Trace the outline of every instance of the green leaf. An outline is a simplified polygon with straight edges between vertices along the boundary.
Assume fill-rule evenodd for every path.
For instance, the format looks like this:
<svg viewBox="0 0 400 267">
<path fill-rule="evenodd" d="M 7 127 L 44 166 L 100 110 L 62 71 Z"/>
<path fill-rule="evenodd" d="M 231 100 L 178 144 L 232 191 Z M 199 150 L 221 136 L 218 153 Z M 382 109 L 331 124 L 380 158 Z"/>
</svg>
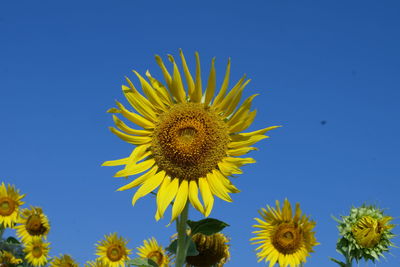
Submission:
<svg viewBox="0 0 400 267">
<path fill-rule="evenodd" d="M 189 241 L 188 239 L 189 244 L 187 252 L 186 251 L 186 256 L 195 256 L 199 255 L 199 251 L 197 249 L 195 244 L 192 239 L 192 238 L 189 237 Z"/>
<path fill-rule="evenodd" d="M 212 218 L 208 218 L 198 221 L 194 221 L 188 220 L 187 223 L 191 229 L 191 234 L 193 235 L 197 233 L 199 233 L 207 235 L 211 235 L 219 232 L 227 226 L 230 226 L 226 223 Z"/>
<path fill-rule="evenodd" d="M 129 265 L 131 265 L 139 267 L 158 267 L 157 262 L 156 264 L 153 260 L 144 258 L 143 258 L 138 257 L 131 260 L 125 262 Z"/>
<path fill-rule="evenodd" d="M 330 260 L 338 264 L 342 267 L 346 267 L 346 264 L 340 261 L 330 257 Z"/>
<path fill-rule="evenodd" d="M 172 242 L 171 241 L 170 245 L 165 249 L 169 252 L 173 254 L 176 254 L 177 248 L 177 239 Z"/>
<path fill-rule="evenodd" d="M 7 243 L 14 244 L 22 244 L 17 239 L 11 236 L 7 238 L 6 241 Z"/>
</svg>

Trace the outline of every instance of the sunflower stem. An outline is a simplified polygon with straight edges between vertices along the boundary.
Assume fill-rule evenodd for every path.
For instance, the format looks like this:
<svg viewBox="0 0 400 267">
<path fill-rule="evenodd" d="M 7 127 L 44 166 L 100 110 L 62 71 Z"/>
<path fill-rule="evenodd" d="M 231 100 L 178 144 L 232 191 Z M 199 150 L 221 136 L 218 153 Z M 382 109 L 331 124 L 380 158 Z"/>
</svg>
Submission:
<svg viewBox="0 0 400 267">
<path fill-rule="evenodd" d="M 0 224 L 0 240 L 4 239 L 3 238 L 3 235 L 5 230 L 5 226 L 4 228 L 3 224 Z"/>
<path fill-rule="evenodd" d="M 179 218 L 177 221 L 178 241 L 176 257 L 176 262 L 175 266 L 178 267 L 182 267 L 186 259 L 187 245 L 188 240 L 186 232 L 186 224 L 188 217 L 188 206 L 187 203 Z"/>
<path fill-rule="evenodd" d="M 352 261 L 351 257 L 346 255 L 346 267 L 352 267 Z"/>
</svg>

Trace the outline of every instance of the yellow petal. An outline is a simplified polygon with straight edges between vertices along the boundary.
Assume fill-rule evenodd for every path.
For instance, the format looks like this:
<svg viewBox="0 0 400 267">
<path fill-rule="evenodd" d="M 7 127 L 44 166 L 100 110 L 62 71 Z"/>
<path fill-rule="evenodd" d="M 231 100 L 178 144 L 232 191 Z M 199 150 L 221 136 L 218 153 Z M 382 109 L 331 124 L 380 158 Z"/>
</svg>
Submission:
<svg viewBox="0 0 400 267">
<path fill-rule="evenodd" d="M 155 58 L 157 63 L 161 69 L 163 74 L 168 87 L 170 88 L 172 83 L 172 79 L 162 60 L 160 56 L 156 55 Z"/>
<path fill-rule="evenodd" d="M 163 180 L 165 176 L 165 171 L 162 171 L 154 175 L 147 179 L 137 191 L 134 196 L 132 200 L 132 205 L 135 205 L 136 201 L 140 198 L 146 195 L 155 189 L 160 185 Z"/>
<path fill-rule="evenodd" d="M 133 71 L 139 79 L 140 82 L 142 87 L 143 91 L 146 95 L 150 101 L 150 103 L 154 105 L 158 108 L 163 111 L 166 110 L 164 104 L 158 96 L 156 92 L 152 86 L 137 72 L 134 69 Z"/>
<path fill-rule="evenodd" d="M 208 217 L 213 207 L 214 202 L 214 198 L 212 194 L 206 178 L 200 178 L 198 181 L 201 194 L 204 203 L 205 209 L 205 213 L 203 214 L 207 217 Z"/>
<path fill-rule="evenodd" d="M 228 178 L 219 171 L 217 171 L 216 170 L 215 175 L 217 175 L 219 180 L 221 181 L 228 191 L 228 192 L 233 193 L 238 193 L 241 191 L 235 187 Z"/>
<path fill-rule="evenodd" d="M 157 213 L 159 213 L 159 207 L 161 206 L 160 202 L 161 203 L 164 196 L 167 192 L 166 189 L 170 183 L 171 182 L 171 178 L 167 175 L 164 179 L 160 186 L 160 188 L 158 189 L 156 201 L 157 203 Z M 161 214 L 159 214 L 160 216 L 161 218 Z"/>
<path fill-rule="evenodd" d="M 246 133 L 240 133 L 241 136 L 246 136 L 244 137 L 256 135 L 261 135 L 271 130 L 282 127 L 283 126 L 273 126 L 269 127 L 255 131 Z"/>
<path fill-rule="evenodd" d="M 237 92 L 232 98 L 228 106 L 224 112 L 224 113 L 226 116 L 230 116 L 234 111 L 239 103 L 241 99 L 243 90 L 246 85 L 251 81 L 249 80 L 248 80 L 243 84 L 241 85 Z"/>
<path fill-rule="evenodd" d="M 154 123 L 147 119 L 133 112 L 127 110 L 122 104 L 117 101 L 116 103 L 120 109 L 121 114 L 126 118 L 136 124 L 146 129 L 153 129 L 154 127 Z"/>
<path fill-rule="evenodd" d="M 116 116 L 114 114 L 113 117 L 114 122 L 119 129 L 129 134 L 144 136 L 150 136 L 152 132 L 145 130 L 139 130 L 133 129 L 128 126 Z"/>
<path fill-rule="evenodd" d="M 204 209 L 198 197 L 198 188 L 197 181 L 191 180 L 189 184 L 189 199 L 191 203 L 196 209 L 202 213 L 204 213 Z"/>
<path fill-rule="evenodd" d="M 212 59 L 212 60 L 210 72 L 206 90 L 205 93 L 205 103 L 204 101 L 205 106 L 208 106 L 214 96 L 214 94 L 216 86 L 216 79 L 215 62 L 215 58 Z"/>
<path fill-rule="evenodd" d="M 232 126 L 238 123 L 239 122 L 243 122 L 247 116 L 247 115 L 250 110 L 252 102 L 257 95 L 258 97 L 258 94 L 254 94 L 246 99 L 240 107 L 233 115 L 228 121 L 227 124 L 230 126 Z"/>
<path fill-rule="evenodd" d="M 164 213 L 168 206 L 172 201 L 175 197 L 178 191 L 179 185 L 179 179 L 175 178 L 174 178 L 164 191 L 165 192 L 161 192 L 158 208 L 156 215 L 156 220 L 158 220 L 163 217 Z"/>
<path fill-rule="evenodd" d="M 198 103 L 201 101 L 202 95 L 202 87 L 201 74 L 201 70 L 199 54 L 197 52 L 195 53 L 196 59 L 196 73 L 195 88 L 192 94 L 191 96 L 190 94 L 190 100 L 193 102 Z"/>
<path fill-rule="evenodd" d="M 231 163 L 224 161 L 223 161 L 219 163 L 218 164 L 219 169 L 223 175 L 228 176 L 235 174 L 242 174 L 243 172 L 235 165 Z"/>
<path fill-rule="evenodd" d="M 243 117 L 243 121 L 241 121 L 232 126 L 229 130 L 231 133 L 240 132 L 248 128 L 253 122 L 257 113 L 257 110 L 254 110 L 254 111 L 246 113 Z"/>
<path fill-rule="evenodd" d="M 109 127 L 110 131 L 112 132 L 120 138 L 125 141 L 132 144 L 138 145 L 150 143 L 152 140 L 153 139 L 149 136 L 135 136 L 129 135 L 119 131 L 113 127 Z"/>
<path fill-rule="evenodd" d="M 254 150 L 258 150 L 257 148 L 253 147 L 240 147 L 242 148 L 230 149 L 227 152 L 228 157 L 229 156 L 241 156 L 246 154 Z"/>
<path fill-rule="evenodd" d="M 244 75 L 234 86 L 230 91 L 222 100 L 222 101 L 217 103 L 215 100 L 213 106 L 217 111 L 224 112 L 224 114 L 226 110 L 231 103 L 232 99 L 236 96 L 237 93 L 244 81 L 246 77 L 246 75 Z"/>
<path fill-rule="evenodd" d="M 225 96 L 226 92 L 227 89 L 229 84 L 230 70 L 230 59 L 229 57 L 224 79 L 220 90 L 214 101 L 214 102 L 213 106 L 219 104 Z"/>
<path fill-rule="evenodd" d="M 169 56 L 170 61 L 173 63 L 173 69 L 174 67 L 173 74 L 172 83 L 170 89 L 172 94 L 176 99 L 178 102 L 182 103 L 186 102 L 186 94 L 183 85 L 180 73 L 176 63 L 175 62 L 174 58 L 170 55 Z"/>
<path fill-rule="evenodd" d="M 189 97 L 193 92 L 195 87 L 194 82 L 189 70 L 183 53 L 181 49 L 180 50 L 180 55 L 182 63 L 185 76 L 188 87 L 188 91 Z"/>
<path fill-rule="evenodd" d="M 245 164 L 255 163 L 256 161 L 252 158 L 239 158 L 231 157 L 227 157 L 223 159 L 223 161 L 231 163 L 239 167 L 240 167 Z"/>
<path fill-rule="evenodd" d="M 188 181 L 186 180 L 182 180 L 180 185 L 176 196 L 175 201 L 172 208 L 172 215 L 171 222 L 174 221 L 183 210 L 184 209 L 187 202 L 188 196 Z"/>
<path fill-rule="evenodd" d="M 220 178 L 214 173 L 216 172 L 215 169 L 212 173 L 208 173 L 206 177 L 208 183 L 210 187 L 212 193 L 223 200 L 227 201 L 228 202 L 232 202 L 232 200 L 228 194 L 226 188 L 223 184 L 218 178 Z"/>
<path fill-rule="evenodd" d="M 148 159 L 148 160 L 141 162 L 137 164 L 134 164 L 128 168 L 126 168 L 122 170 L 117 172 L 114 176 L 115 177 L 124 177 L 133 175 L 144 172 L 155 164 L 155 160 L 153 159 Z"/>
<path fill-rule="evenodd" d="M 268 138 L 268 136 L 260 135 L 254 135 L 241 140 L 242 141 L 235 141 L 231 142 L 228 144 L 228 148 L 233 149 L 249 146 L 250 146 L 264 139 Z M 234 138 L 236 136 L 231 136 L 231 138 Z"/>
<path fill-rule="evenodd" d="M 150 81 L 150 82 L 152 86 L 156 91 L 158 95 L 161 99 L 165 105 L 171 106 L 173 103 L 173 102 L 167 88 L 159 81 L 151 76 L 150 72 L 148 71 L 147 70 L 146 75 Z"/>
<path fill-rule="evenodd" d="M 122 191 L 127 190 L 142 184 L 145 181 L 150 177 L 154 175 L 157 169 L 157 167 L 155 166 L 147 172 L 141 176 L 137 178 L 128 184 L 117 189 L 117 191 Z"/>
<path fill-rule="evenodd" d="M 122 85 L 122 90 L 126 98 L 131 105 L 141 114 L 148 119 L 152 121 L 155 121 L 157 116 L 153 106 L 146 98 L 140 94 L 129 79 L 129 78 L 125 77 L 130 86 L 131 87 L 128 87 L 124 85 Z"/>
<path fill-rule="evenodd" d="M 109 161 L 104 162 L 101 166 L 111 166 L 126 165 L 130 163 L 135 163 L 138 161 L 140 161 L 143 156 L 146 152 L 147 150 L 150 146 L 150 144 L 146 144 L 144 145 L 140 145 L 135 148 L 130 155 L 131 156 L 122 159 Z"/>
</svg>

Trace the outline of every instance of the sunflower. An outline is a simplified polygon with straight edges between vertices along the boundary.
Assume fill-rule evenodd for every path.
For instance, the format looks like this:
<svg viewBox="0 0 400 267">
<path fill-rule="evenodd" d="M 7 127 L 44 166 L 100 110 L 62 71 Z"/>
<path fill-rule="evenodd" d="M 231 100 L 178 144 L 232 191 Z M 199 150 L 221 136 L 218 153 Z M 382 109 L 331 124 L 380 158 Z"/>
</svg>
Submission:
<svg viewBox="0 0 400 267">
<path fill-rule="evenodd" d="M 24 252 L 26 253 L 25 258 L 28 262 L 30 264 L 36 267 L 37 266 L 44 266 L 47 262 L 48 260 L 49 248 L 50 243 L 46 242 L 44 242 L 42 238 L 36 236 L 31 238 L 29 242 L 25 244 Z"/>
<path fill-rule="evenodd" d="M 47 216 L 45 215 L 40 207 L 31 207 L 30 209 L 26 209 L 22 210 L 21 214 L 21 218 L 18 225 L 15 227 L 17 234 L 25 244 L 27 242 L 34 236 L 45 238 L 49 232 L 50 228 L 49 222 Z"/>
<path fill-rule="evenodd" d="M 357 262 L 362 259 L 375 261 L 384 256 L 383 253 L 389 251 L 389 247 L 394 246 L 391 240 L 395 235 L 391 231 L 395 225 L 389 223 L 393 218 L 384 214 L 383 210 L 372 206 L 363 205 L 362 207 L 351 209 L 349 216 L 341 216 L 342 220 L 335 219 L 339 223 L 338 227 L 341 237 L 338 241 L 337 246 L 337 250 L 340 252 L 351 262 L 354 258 Z"/>
<path fill-rule="evenodd" d="M 127 158 L 104 162 L 102 166 L 114 166 L 125 165 L 124 169 L 117 172 L 114 177 L 126 177 L 142 173 L 144 174 L 117 190 L 121 191 L 140 186 L 132 198 L 133 206 L 138 199 L 158 188 L 156 201 L 157 205 L 156 220 L 162 218 L 169 204 L 174 201 L 172 209 L 172 222 L 181 213 L 188 200 L 199 211 L 207 216 L 211 213 L 215 196 L 229 202 L 233 201 L 228 194 L 240 192 L 230 181 L 229 176 L 242 173 L 240 167 L 245 164 L 254 163 L 254 159 L 240 157 L 255 149 L 252 145 L 268 137 L 263 134 L 279 126 L 274 126 L 251 132 L 241 133 L 252 124 L 257 110 L 250 111 L 252 102 L 256 95 L 250 96 L 239 106 L 243 90 L 250 80 L 243 76 L 229 91 L 230 64 L 229 60 L 221 88 L 216 95 L 216 74 L 213 58 L 206 88 L 203 93 L 199 57 L 196 52 L 196 77 L 192 78 L 182 51 L 180 51 L 184 75 L 186 79 L 187 89 L 185 89 L 178 67 L 173 57 L 168 55 L 174 69 L 171 76 L 160 57 L 156 55 L 156 60 L 161 69 L 166 82 L 166 86 L 146 72 L 147 80 L 135 71 L 145 95 L 140 94 L 131 81 L 126 77 L 129 86 L 122 85 L 122 90 L 129 103 L 137 113 L 129 110 L 120 102 L 116 102 L 118 108 L 112 108 L 108 112 L 122 115 L 125 119 L 142 128 L 141 130 L 131 128 L 113 114 L 113 118 L 117 128 L 110 127 L 111 131 L 123 140 L 136 146 Z M 199 190 L 203 203 L 199 199 Z"/>
<path fill-rule="evenodd" d="M 19 190 L 15 189 L 14 185 L 7 184 L 7 188 L 3 181 L 0 187 L 0 226 L 3 225 L 6 229 L 7 227 L 11 228 L 18 221 L 19 217 L 19 207 L 25 203 L 20 200 L 25 197 L 24 193 L 22 196 L 19 192 Z"/>
<path fill-rule="evenodd" d="M 206 235 L 198 233 L 194 235 L 193 234 L 192 239 L 196 246 L 196 248 L 199 254 L 195 256 L 187 256 L 186 259 L 187 267 L 198 267 L 211 266 L 222 267 L 229 260 L 230 256 L 229 250 L 228 239 L 225 235 L 221 233 L 217 233 L 212 235 Z"/>
<path fill-rule="evenodd" d="M 131 250 L 127 249 L 126 244 L 127 246 L 127 242 L 123 237 L 118 237 L 116 233 L 115 233 L 105 236 L 105 240 L 101 240 L 97 246 L 96 255 L 99 255 L 98 260 L 111 267 L 125 267 L 125 261 L 129 259 L 128 255 L 131 254 Z"/>
<path fill-rule="evenodd" d="M 21 263 L 22 263 L 22 259 L 19 259 L 15 258 L 13 254 L 7 251 L 1 250 L 0 253 L 0 263 L 4 265 L 5 267 L 13 265 L 17 265 Z M 1 264 L 0 266 L 2 266 Z"/>
<path fill-rule="evenodd" d="M 251 239 L 254 244 L 261 244 L 256 250 L 260 250 L 257 254 L 259 261 L 264 260 L 270 262 L 269 266 L 271 267 L 278 263 L 282 267 L 290 266 L 295 267 L 306 262 L 306 257 L 313 251 L 313 247 L 318 244 L 312 231 L 315 226 L 315 222 L 309 220 L 309 218 L 301 214 L 302 212 L 297 202 L 294 215 L 293 217 L 291 204 L 286 198 L 281 210 L 279 201 L 276 201 L 276 209 L 267 205 L 268 211 L 264 208 L 259 211 L 262 219 L 254 218 L 260 224 L 253 226 L 262 230 L 253 231 L 257 236 Z"/>
<path fill-rule="evenodd" d="M 170 260 L 164 249 L 158 243 L 154 237 L 148 240 L 144 240 L 144 245 L 140 247 L 137 248 L 139 252 L 136 254 L 143 258 L 153 260 L 160 267 L 168 267 Z"/>
<path fill-rule="evenodd" d="M 51 262 L 49 267 L 78 267 L 78 265 L 75 261 L 70 255 L 66 254 L 62 255 L 58 256 L 60 257 L 54 257 Z"/>
</svg>

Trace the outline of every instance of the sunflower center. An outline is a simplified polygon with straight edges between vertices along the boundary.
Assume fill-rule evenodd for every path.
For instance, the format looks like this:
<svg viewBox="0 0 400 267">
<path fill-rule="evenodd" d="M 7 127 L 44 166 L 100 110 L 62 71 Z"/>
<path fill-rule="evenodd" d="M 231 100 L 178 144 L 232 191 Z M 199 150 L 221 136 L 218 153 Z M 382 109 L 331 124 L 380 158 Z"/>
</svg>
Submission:
<svg viewBox="0 0 400 267">
<path fill-rule="evenodd" d="M 32 254 L 34 258 L 39 258 L 43 255 L 43 251 L 41 246 L 34 246 L 32 250 Z"/>
<path fill-rule="evenodd" d="M 117 245 L 113 244 L 115 245 L 111 245 L 107 250 L 107 257 L 111 260 L 109 261 L 115 262 L 121 260 L 124 254 L 123 255 L 123 250 L 121 246 Z"/>
<path fill-rule="evenodd" d="M 205 108 L 203 104 L 189 103 L 181 103 L 175 105 L 167 112 L 161 115 L 154 131 L 152 146 L 152 151 L 156 162 L 159 167 L 166 172 L 169 176 L 187 180 L 194 180 L 206 176 L 206 174 L 212 171 L 226 154 L 227 146 L 229 142 L 229 132 L 225 123 L 219 115 L 209 108 Z"/>
<path fill-rule="evenodd" d="M 28 233 L 33 236 L 42 235 L 46 232 L 47 228 L 43 225 L 40 215 L 34 214 L 35 215 L 31 215 L 28 219 L 25 227 Z"/>
<path fill-rule="evenodd" d="M 0 199 L 0 215 L 4 216 L 8 216 L 12 214 L 15 211 L 16 207 L 15 202 L 11 199 L 7 197 L 3 197 L 1 198 Z"/>
<path fill-rule="evenodd" d="M 277 250 L 281 253 L 286 254 L 292 254 L 297 251 L 300 247 L 302 242 L 302 238 L 301 231 L 293 224 L 284 223 L 284 224 L 279 225 L 276 231 L 273 235 L 272 239 L 272 243 Z"/>
<path fill-rule="evenodd" d="M 164 257 L 162 253 L 158 251 L 153 251 L 151 252 L 146 256 L 150 259 L 157 263 L 158 267 L 159 265 L 160 267 L 163 262 Z"/>
</svg>

